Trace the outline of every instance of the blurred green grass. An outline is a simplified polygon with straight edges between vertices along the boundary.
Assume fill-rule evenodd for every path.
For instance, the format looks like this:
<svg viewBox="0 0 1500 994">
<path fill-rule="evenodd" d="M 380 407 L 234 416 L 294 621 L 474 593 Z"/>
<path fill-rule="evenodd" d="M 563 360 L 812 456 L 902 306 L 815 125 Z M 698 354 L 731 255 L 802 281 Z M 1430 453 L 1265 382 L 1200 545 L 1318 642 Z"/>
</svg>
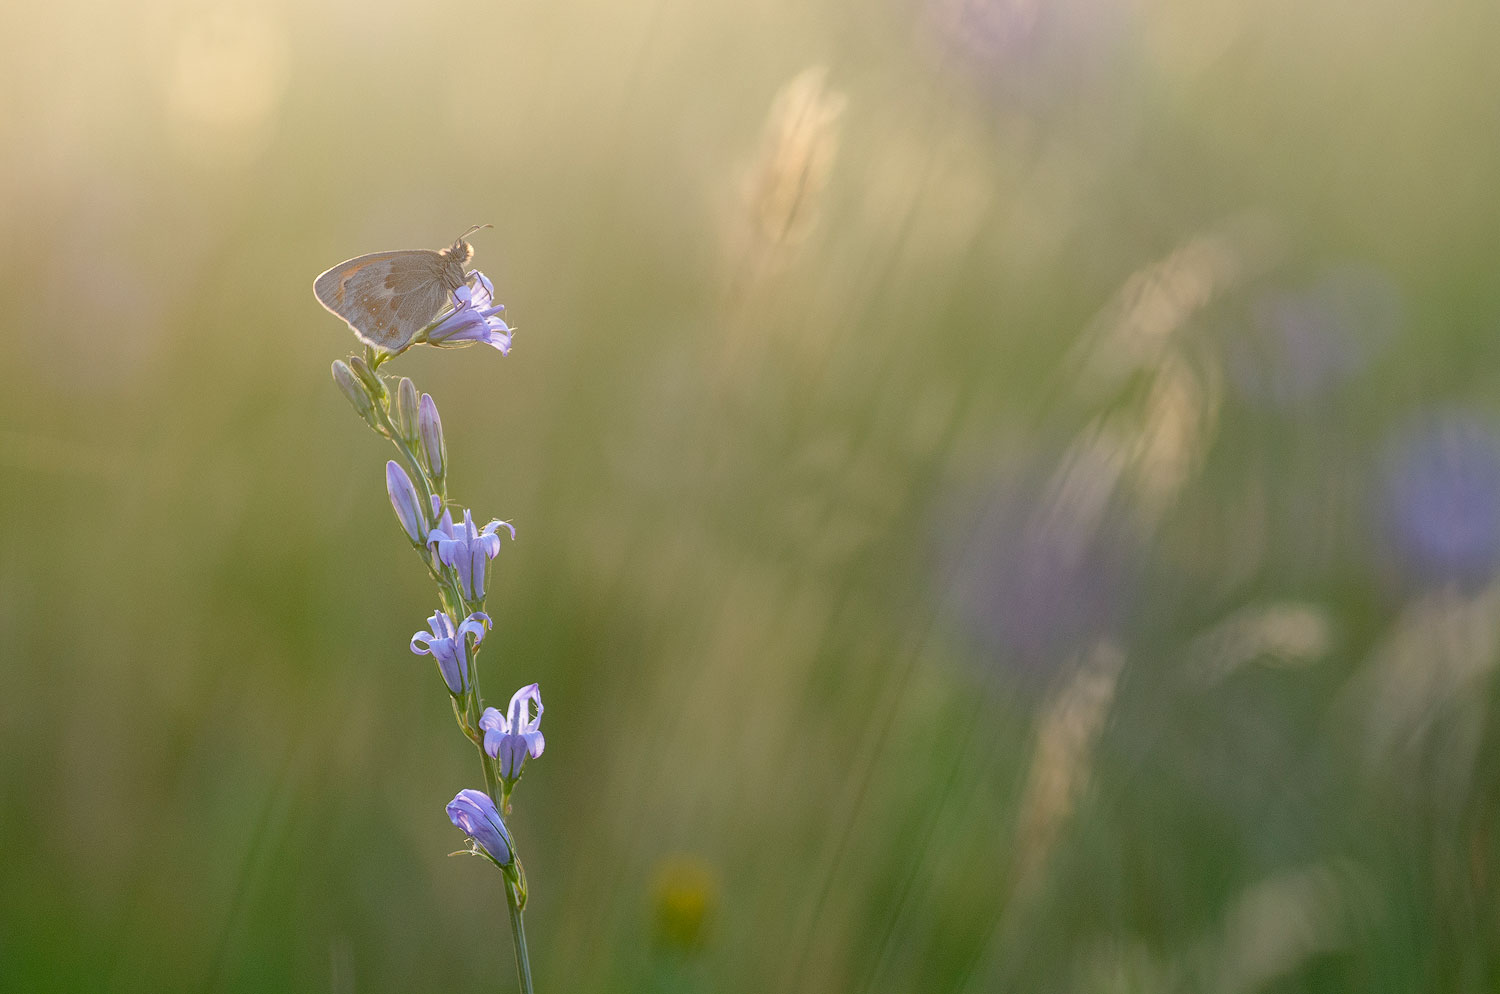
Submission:
<svg viewBox="0 0 1500 994">
<path fill-rule="evenodd" d="M 477 257 L 519 329 L 513 355 L 413 352 L 396 363 L 441 405 L 459 500 L 518 525 L 496 565 L 486 686 L 495 697 L 537 679 L 546 693 L 548 752 L 525 779 L 512 823 L 534 888 L 528 923 L 544 990 L 1488 991 L 1498 986 L 1494 597 L 1490 574 L 1441 583 L 1406 567 L 1377 505 L 1388 439 L 1435 409 L 1495 413 L 1498 321 L 1494 10 L 1489 4 L 1071 3 L 353 5 L 310 5 L 74 4 L 0 11 L 0 337 L 0 985 L 9 990 L 506 989 L 512 971 L 498 882 L 461 859 L 441 805 L 476 775 L 431 672 L 405 645 L 433 605 L 381 494 L 383 449 L 346 409 L 326 370 L 353 342 L 311 299 L 311 278 L 341 258 L 383 248 L 437 246 L 478 222 Z M 1401 302 L 1395 329 L 1291 399 L 1310 358 L 1252 390 L 1234 361 L 1268 292 L 1299 292 L 1350 260 L 1382 275 Z M 1298 657 L 1268 603 L 1301 604 L 1328 638 Z M 1500 491 L 1457 472 L 1490 534 Z"/>
</svg>

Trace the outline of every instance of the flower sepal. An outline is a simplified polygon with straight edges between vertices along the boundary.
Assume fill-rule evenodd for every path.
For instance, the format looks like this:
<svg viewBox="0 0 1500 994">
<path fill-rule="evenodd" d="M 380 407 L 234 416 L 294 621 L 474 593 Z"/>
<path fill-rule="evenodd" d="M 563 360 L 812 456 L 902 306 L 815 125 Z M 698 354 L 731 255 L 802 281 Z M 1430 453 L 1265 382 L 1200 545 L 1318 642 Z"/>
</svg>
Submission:
<svg viewBox="0 0 1500 994">
<path fill-rule="evenodd" d="M 464 702 L 465 698 L 461 696 L 455 696 L 450 693 L 450 699 L 458 725 L 467 738 L 477 746 L 482 744 L 482 733 L 474 728 L 469 722 L 466 707 Z"/>
<path fill-rule="evenodd" d="M 512 860 L 509 865 L 501 867 L 503 873 L 514 892 L 518 911 L 524 910 L 527 900 L 528 893 L 526 877 L 523 865 L 518 855 L 512 850 Z"/>
</svg>

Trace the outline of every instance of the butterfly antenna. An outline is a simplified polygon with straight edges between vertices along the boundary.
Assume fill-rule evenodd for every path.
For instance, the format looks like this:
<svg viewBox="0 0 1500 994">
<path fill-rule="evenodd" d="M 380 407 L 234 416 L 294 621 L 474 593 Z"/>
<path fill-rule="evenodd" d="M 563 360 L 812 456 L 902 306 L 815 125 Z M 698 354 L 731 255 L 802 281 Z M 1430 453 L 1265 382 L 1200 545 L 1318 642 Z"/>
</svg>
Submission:
<svg viewBox="0 0 1500 994">
<path fill-rule="evenodd" d="M 459 240 L 465 239 L 470 235 L 480 230 L 491 228 L 493 228 L 493 224 L 487 224 L 476 225 L 472 226 L 459 236 Z"/>
</svg>

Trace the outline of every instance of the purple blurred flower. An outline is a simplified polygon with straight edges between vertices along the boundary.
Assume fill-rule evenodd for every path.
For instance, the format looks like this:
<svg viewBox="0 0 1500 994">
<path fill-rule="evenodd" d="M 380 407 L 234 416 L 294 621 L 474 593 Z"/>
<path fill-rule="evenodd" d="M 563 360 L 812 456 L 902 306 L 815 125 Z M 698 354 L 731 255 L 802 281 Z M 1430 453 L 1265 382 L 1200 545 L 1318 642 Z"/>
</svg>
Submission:
<svg viewBox="0 0 1500 994">
<path fill-rule="evenodd" d="M 511 330 L 499 315 L 504 311 L 504 306 L 493 303 L 493 286 L 487 277 L 476 270 L 471 275 L 478 277 L 474 286 L 463 285 L 453 292 L 454 309 L 426 334 L 425 341 L 433 345 L 443 347 L 465 345 L 478 342 L 490 345 L 507 356 L 512 342 Z"/>
<path fill-rule="evenodd" d="M 1110 0 L 926 0 L 931 29 L 944 52 L 977 77 L 999 100 L 1028 110 L 1040 111 L 1100 76 L 1117 61 L 1129 34 L 1125 7 Z"/>
<path fill-rule="evenodd" d="M 415 487 L 405 470 L 395 461 L 388 461 L 386 469 L 387 488 L 389 497 L 399 521 L 413 543 L 421 544 L 428 527 Z"/>
<path fill-rule="evenodd" d="M 422 631 L 413 635 L 410 642 L 411 650 L 417 654 L 431 654 L 437 662 L 442 676 L 451 694 L 459 697 L 468 691 L 469 678 L 463 641 L 466 636 L 473 636 L 472 647 L 477 647 L 482 641 L 491 620 L 486 614 L 477 612 L 469 615 L 456 629 L 448 615 L 441 610 L 429 618 L 429 631 Z"/>
<path fill-rule="evenodd" d="M 1101 637 L 1117 636 L 1132 619 L 1145 568 L 1142 541 L 1126 509 L 1107 504 L 1096 517 L 1073 505 L 1071 499 L 1049 494 L 1042 480 L 1022 468 L 1022 475 L 979 497 L 959 497 L 944 508 L 939 522 L 944 578 L 957 615 L 984 655 L 1012 675 L 1046 677 Z"/>
<path fill-rule="evenodd" d="M 514 540 L 515 530 L 509 523 L 494 519 L 481 530 L 474 525 L 471 511 L 465 509 L 463 523 L 455 525 L 450 511 L 445 509 L 437 526 L 428 533 L 427 542 L 442 563 L 455 569 L 465 599 L 474 602 L 484 600 L 486 563 L 497 556 L 500 548 L 499 528 L 505 527 Z"/>
<path fill-rule="evenodd" d="M 1292 408 L 1324 395 L 1356 377 L 1394 336 L 1401 320 L 1402 304 L 1398 290 L 1378 269 L 1350 264 L 1331 269 L 1303 288 L 1282 288 L 1260 294 L 1250 304 L 1249 322 L 1226 345 L 1226 369 L 1233 384 L 1248 400 L 1275 408 Z"/>
<path fill-rule="evenodd" d="M 500 776 L 511 783 L 519 777 L 527 757 L 535 759 L 542 755 L 545 745 L 543 734 L 539 730 L 539 723 L 544 709 L 541 700 L 538 685 L 534 683 L 517 691 L 511 699 L 507 713 L 503 714 L 493 707 L 486 709 L 478 724 L 484 732 L 484 750 L 499 762 Z M 535 717 L 531 716 L 531 703 L 535 703 Z"/>
<path fill-rule="evenodd" d="M 1470 412 L 1452 410 L 1429 416 L 1398 431 L 1388 446 L 1384 465 L 1383 508 L 1389 538 L 1401 563 L 1416 580 L 1431 582 L 1453 582 L 1474 587 L 1488 581 L 1500 566 L 1500 431 L 1493 420 Z"/>
<path fill-rule="evenodd" d="M 511 837 L 492 799 L 484 792 L 472 789 L 464 789 L 445 807 L 452 824 L 458 828 L 478 847 L 479 851 L 503 868 L 513 862 L 513 846 Z"/>
</svg>

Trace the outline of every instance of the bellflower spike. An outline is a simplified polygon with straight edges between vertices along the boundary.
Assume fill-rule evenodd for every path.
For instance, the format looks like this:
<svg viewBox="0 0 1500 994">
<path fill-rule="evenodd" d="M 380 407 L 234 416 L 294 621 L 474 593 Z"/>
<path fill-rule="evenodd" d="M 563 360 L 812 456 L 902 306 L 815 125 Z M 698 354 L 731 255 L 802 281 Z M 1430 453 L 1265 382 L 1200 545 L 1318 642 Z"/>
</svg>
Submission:
<svg viewBox="0 0 1500 994">
<path fill-rule="evenodd" d="M 405 470 L 395 461 L 387 461 L 386 476 L 388 494 L 399 521 L 413 543 L 421 544 L 423 540 L 422 536 L 428 529 L 425 516 L 414 485 Z"/>
<path fill-rule="evenodd" d="M 542 755 L 545 745 L 543 734 L 539 730 L 539 723 L 544 709 L 541 701 L 538 684 L 534 683 L 517 691 L 511 699 L 507 714 L 502 714 L 493 707 L 486 709 L 479 722 L 479 726 L 484 732 L 483 746 L 486 752 L 498 761 L 501 778 L 507 782 L 507 789 L 520 775 L 527 756 L 535 760 Z M 531 717 L 531 706 L 535 703 L 535 716 Z"/>
<path fill-rule="evenodd" d="M 431 654 L 438 663 L 440 672 L 449 691 L 455 698 L 464 695 L 470 687 L 464 640 L 467 636 L 473 635 L 472 649 L 478 647 L 492 621 L 485 613 L 472 613 L 456 629 L 446 613 L 439 611 L 428 619 L 430 631 L 421 631 L 412 636 L 410 644 L 413 654 Z"/>
<path fill-rule="evenodd" d="M 424 453 L 433 477 L 439 479 L 443 477 L 446 464 L 446 449 L 441 422 L 435 403 L 429 394 L 422 393 L 418 407 L 417 425 Z"/>
<path fill-rule="evenodd" d="M 479 342 L 492 346 L 504 355 L 508 355 L 512 341 L 512 331 L 499 315 L 505 307 L 493 303 L 493 286 L 487 277 L 475 270 L 476 284 L 472 287 L 464 285 L 453 292 L 453 310 L 426 333 L 425 342 L 440 347 L 453 347 Z"/>
<path fill-rule="evenodd" d="M 514 528 L 506 522 L 493 520 L 481 530 L 474 525 L 471 511 L 465 510 L 463 523 L 455 525 L 452 521 L 451 512 L 445 511 L 437 526 L 428 533 L 427 542 L 441 563 L 456 570 L 464 598 L 472 603 L 484 599 L 486 563 L 498 555 L 501 540 L 496 532 L 501 527 L 508 529 L 514 541 Z"/>
<path fill-rule="evenodd" d="M 492 799 L 482 791 L 464 788 L 445 808 L 453 825 L 458 828 L 477 846 L 479 851 L 503 869 L 511 864 L 513 859 L 513 847 L 511 837 Z"/>
</svg>

